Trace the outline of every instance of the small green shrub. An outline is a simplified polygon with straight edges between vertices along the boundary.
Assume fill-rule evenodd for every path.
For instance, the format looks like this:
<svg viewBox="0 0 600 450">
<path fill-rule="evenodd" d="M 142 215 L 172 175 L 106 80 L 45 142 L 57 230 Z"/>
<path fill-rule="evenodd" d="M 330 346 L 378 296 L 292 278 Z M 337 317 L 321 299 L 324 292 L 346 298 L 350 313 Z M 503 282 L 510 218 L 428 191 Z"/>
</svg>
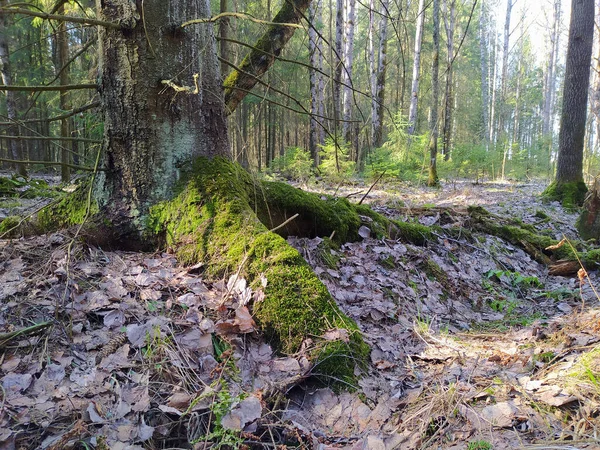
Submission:
<svg viewBox="0 0 600 450">
<path fill-rule="evenodd" d="M 353 175 L 355 167 L 355 162 L 350 160 L 349 156 L 350 152 L 350 146 L 342 139 L 338 139 L 336 144 L 333 139 L 328 138 L 323 146 L 321 146 L 322 151 L 320 153 L 321 161 L 319 169 L 323 177 L 334 183 L 338 183 L 346 180 Z"/>
<path fill-rule="evenodd" d="M 271 164 L 270 171 L 277 173 L 286 179 L 299 181 L 305 183 L 314 175 L 313 170 L 313 162 L 309 151 L 296 147 L 290 147 L 285 150 L 284 155 L 274 158 Z"/>
<path fill-rule="evenodd" d="M 484 440 L 479 440 L 475 441 L 470 441 L 467 446 L 467 450 L 493 450 L 493 445 L 490 443 Z"/>
</svg>

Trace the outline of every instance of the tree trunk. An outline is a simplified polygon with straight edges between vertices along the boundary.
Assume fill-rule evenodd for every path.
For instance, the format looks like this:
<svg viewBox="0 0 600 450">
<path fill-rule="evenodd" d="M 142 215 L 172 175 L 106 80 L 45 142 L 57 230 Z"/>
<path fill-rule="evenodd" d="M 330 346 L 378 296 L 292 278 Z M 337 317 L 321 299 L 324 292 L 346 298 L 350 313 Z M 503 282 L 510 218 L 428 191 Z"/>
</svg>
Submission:
<svg viewBox="0 0 600 450">
<path fill-rule="evenodd" d="M 430 154 L 428 186 L 435 186 L 439 185 L 439 181 L 437 171 L 437 151 L 438 131 L 439 127 L 438 122 L 439 77 L 439 52 L 440 48 L 439 29 L 439 21 L 440 9 L 439 0 L 433 0 L 433 43 L 434 45 L 432 63 L 432 91 L 431 120 L 430 127 L 431 133 L 429 147 Z"/>
<path fill-rule="evenodd" d="M 387 38 L 388 8 L 389 0 L 381 0 L 381 14 L 377 64 L 375 76 L 374 96 L 372 100 L 372 137 L 373 147 L 378 148 L 382 146 L 384 137 L 383 130 L 383 116 L 385 97 L 386 69 L 387 69 Z"/>
<path fill-rule="evenodd" d="M 571 16 L 563 93 L 563 100 L 559 138 L 559 149 L 556 175 L 553 185 L 546 190 L 546 194 L 553 197 L 552 190 L 567 204 L 582 204 L 587 189 L 583 181 L 583 152 L 585 133 L 588 91 L 589 83 L 593 42 L 594 20 L 594 0 L 572 0 L 571 9 Z M 569 199 L 564 197 L 567 191 Z"/>
<path fill-rule="evenodd" d="M 12 85 L 12 75 L 10 61 L 10 55 L 8 43 L 8 28 L 9 26 L 8 15 L 0 13 L 0 72 L 2 83 L 6 86 Z M 7 130 L 10 135 L 15 136 L 19 136 L 19 129 L 17 122 L 16 92 L 12 91 L 5 91 L 6 98 L 7 118 L 12 124 Z M 8 141 L 8 145 L 9 153 L 12 159 L 18 161 L 23 160 L 18 141 L 13 139 Z M 27 172 L 24 164 L 16 163 L 16 172 L 20 175 L 27 176 Z M 0 8 L 4 8 L 7 4 L 7 0 L 0 0 Z"/>
<path fill-rule="evenodd" d="M 344 87 L 343 88 L 343 112 L 342 117 L 344 121 L 342 125 L 344 140 L 348 143 L 352 143 L 352 131 L 353 129 L 351 121 L 353 117 L 352 110 L 354 94 L 352 89 L 353 81 L 352 77 L 353 71 L 353 63 L 355 23 L 356 19 L 356 0 L 348 0 L 348 4 L 346 26 L 346 43 L 344 53 L 345 67 L 346 69 L 343 74 Z M 357 149 L 355 148 L 353 153 L 357 154 Z"/>
<path fill-rule="evenodd" d="M 60 21 L 57 26 L 57 68 L 60 85 L 68 85 L 70 81 L 69 48 L 67 28 L 67 23 Z M 70 180 L 70 169 L 69 164 L 71 163 L 70 152 L 67 142 L 63 142 L 60 147 L 61 161 L 61 181 L 67 184 Z M 59 103 L 61 110 L 68 111 L 72 108 L 69 100 L 69 92 L 61 89 L 60 94 Z M 71 137 L 71 118 L 65 118 L 61 120 L 61 137 Z M 56 12 L 64 16 L 64 3 L 61 3 Z"/>
<path fill-rule="evenodd" d="M 481 0 L 481 5 L 479 23 L 480 56 L 481 78 L 482 110 L 482 128 L 481 137 L 487 150 L 489 146 L 489 134 L 488 130 L 489 126 L 489 87 L 488 64 L 488 36 L 486 22 L 486 15 L 485 0 Z"/>
<path fill-rule="evenodd" d="M 309 69 L 309 77 L 311 97 L 311 111 L 309 137 L 309 148 L 312 159 L 315 166 L 319 166 L 319 146 L 324 144 L 324 127 L 323 123 L 324 109 L 324 83 L 323 76 L 321 72 L 323 68 L 323 59 L 321 43 L 321 39 L 315 28 L 321 21 L 321 0 L 316 0 L 311 3 L 309 11 L 309 21 L 310 23 L 308 31 L 309 39 L 308 43 L 309 47 L 309 54 L 311 69 Z"/>
<path fill-rule="evenodd" d="M 191 19 L 210 16 L 210 10 L 204 2 L 182 2 L 152 1 L 144 7 L 145 27 L 138 9 L 128 0 L 97 0 L 101 20 L 118 21 L 129 26 L 129 30 L 100 29 L 101 54 L 100 63 L 102 96 L 104 116 L 104 163 L 107 170 L 100 204 L 107 205 L 126 220 L 132 220 L 138 229 L 150 206 L 172 195 L 174 187 L 182 172 L 196 156 L 229 156 L 229 150 L 221 96 L 220 78 L 213 33 L 211 24 L 200 24 L 175 31 L 164 24 L 179 24 Z"/>
<path fill-rule="evenodd" d="M 418 108 L 418 98 L 420 73 L 421 51 L 422 40 L 425 15 L 425 0 L 419 0 L 418 13 L 416 24 L 415 41 L 413 63 L 412 83 L 411 92 L 411 97 L 408 122 L 409 121 L 408 135 L 412 135 L 415 133 L 416 127 Z"/>
<path fill-rule="evenodd" d="M 444 0 L 444 8 L 445 12 L 444 17 L 445 28 L 447 40 L 447 60 L 446 79 L 444 103 L 443 147 L 442 152 L 446 161 L 449 160 L 452 141 L 454 96 L 453 91 L 454 84 L 453 77 L 454 41 L 454 35 L 456 16 L 456 11 L 455 0 L 451 0 L 449 11 L 448 8 L 448 0 Z"/>
<path fill-rule="evenodd" d="M 229 43 L 227 39 L 229 38 L 229 33 L 230 21 L 229 17 L 222 17 L 219 23 L 219 35 L 220 57 L 222 58 L 221 65 L 221 77 L 225 78 L 229 70 L 229 67 L 225 60 L 231 61 L 231 57 L 229 53 Z M 220 0 L 220 13 L 228 12 L 228 0 Z"/>
</svg>

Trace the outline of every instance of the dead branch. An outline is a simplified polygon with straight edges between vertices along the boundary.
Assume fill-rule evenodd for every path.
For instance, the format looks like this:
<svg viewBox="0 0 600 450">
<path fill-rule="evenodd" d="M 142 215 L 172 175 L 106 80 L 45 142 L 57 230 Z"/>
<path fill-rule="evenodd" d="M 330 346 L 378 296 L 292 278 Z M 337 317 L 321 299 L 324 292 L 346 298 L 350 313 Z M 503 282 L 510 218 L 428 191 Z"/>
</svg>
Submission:
<svg viewBox="0 0 600 450">
<path fill-rule="evenodd" d="M 90 89 L 97 89 L 98 85 L 96 84 L 88 83 L 86 84 L 61 85 L 53 86 L 20 86 L 12 85 L 8 86 L 4 85 L 0 85 L 0 91 L 19 91 L 30 92 L 53 91 L 73 90 Z"/>
<path fill-rule="evenodd" d="M 114 29 L 120 29 L 123 27 L 118 23 L 112 22 L 108 22 L 90 18 L 66 16 L 58 14 L 51 14 L 37 11 L 33 11 L 28 9 L 8 6 L 0 9 L 3 14 L 19 14 L 41 18 L 45 20 L 55 20 L 65 22 L 78 23 L 88 25 L 102 26 L 102 27 Z"/>
</svg>

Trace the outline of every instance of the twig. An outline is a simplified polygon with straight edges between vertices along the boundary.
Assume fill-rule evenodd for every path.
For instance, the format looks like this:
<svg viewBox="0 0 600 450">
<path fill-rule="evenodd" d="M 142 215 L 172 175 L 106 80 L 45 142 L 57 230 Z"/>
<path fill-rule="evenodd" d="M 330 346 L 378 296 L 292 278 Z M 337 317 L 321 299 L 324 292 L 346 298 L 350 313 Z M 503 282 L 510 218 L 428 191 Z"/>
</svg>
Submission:
<svg viewBox="0 0 600 450">
<path fill-rule="evenodd" d="M 269 232 L 274 232 L 279 229 L 285 226 L 299 216 L 299 214 L 297 213 L 279 225 L 274 228 L 270 229 Z"/>
<path fill-rule="evenodd" d="M 122 27 L 119 23 L 113 22 L 108 22 L 95 19 L 68 16 L 57 14 L 48 14 L 48 13 L 32 11 L 28 9 L 6 6 L 8 7 L 0 8 L 0 12 L 4 14 L 10 13 L 11 14 L 21 14 L 41 18 L 45 20 L 55 20 L 65 22 L 78 23 L 82 24 L 102 26 L 106 28 L 121 29 Z"/>
<path fill-rule="evenodd" d="M 0 91 L 24 91 L 28 92 L 49 91 L 78 90 L 76 89 L 96 89 L 99 87 L 97 84 L 87 83 L 81 83 L 83 84 L 64 85 L 42 86 L 36 86 L 0 85 Z"/>
<path fill-rule="evenodd" d="M 11 341 L 18 337 L 23 336 L 27 336 L 36 334 L 48 327 L 52 325 L 52 322 L 44 322 L 19 330 L 7 333 L 0 334 L 0 347 L 3 347 Z"/>
<path fill-rule="evenodd" d="M 377 183 L 385 174 L 387 171 L 387 169 L 380 174 L 380 175 L 373 183 L 368 190 L 361 199 L 358 204 L 361 205 L 373 188 Z"/>
<path fill-rule="evenodd" d="M 53 166 L 55 165 L 66 166 L 76 170 L 90 171 L 94 171 L 95 169 L 90 167 L 71 164 L 67 164 L 59 162 L 51 161 L 45 161 L 17 160 L 2 158 L 0 158 L 0 162 L 3 162 L 17 164 L 26 164 L 28 165 L 33 164 L 37 164 L 47 166 Z M 100 171 L 104 171 L 106 169 L 97 169 Z"/>
</svg>

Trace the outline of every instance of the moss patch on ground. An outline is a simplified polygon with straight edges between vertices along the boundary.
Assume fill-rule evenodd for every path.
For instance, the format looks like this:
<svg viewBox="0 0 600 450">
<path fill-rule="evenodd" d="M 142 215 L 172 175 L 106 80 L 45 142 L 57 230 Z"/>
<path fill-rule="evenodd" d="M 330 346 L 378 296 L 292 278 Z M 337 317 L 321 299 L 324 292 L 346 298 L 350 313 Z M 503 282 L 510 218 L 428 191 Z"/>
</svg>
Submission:
<svg viewBox="0 0 600 450">
<path fill-rule="evenodd" d="M 71 193 L 65 196 L 56 203 L 50 205 L 39 212 L 37 216 L 37 226 L 44 232 L 52 231 L 82 223 L 86 216 L 89 202 L 89 215 L 90 217 L 99 212 L 98 204 L 92 199 L 88 202 L 89 191 L 91 180 L 87 180 L 82 183 Z"/>
<path fill-rule="evenodd" d="M 308 337 L 318 340 L 330 328 L 343 328 L 349 331 L 349 341 L 317 342 L 312 356 L 321 374 L 353 384 L 355 365 L 365 366 L 369 351 L 355 323 L 341 312 L 327 290 L 298 252 L 280 236 L 270 231 L 258 218 L 251 204 L 256 208 L 261 190 L 242 167 L 220 158 L 210 159 L 201 158 L 195 162 L 175 198 L 152 207 L 147 230 L 161 235 L 166 245 L 174 249 L 180 261 L 186 263 L 207 262 L 207 275 L 214 278 L 240 272 L 256 287 L 261 286 L 261 279 L 266 278 L 265 299 L 254 306 L 254 318 L 276 348 L 286 354 L 298 351 L 302 342 Z M 312 193 L 302 198 L 286 188 L 276 191 L 279 204 L 289 204 L 291 216 L 298 212 L 290 201 L 297 200 L 309 212 L 321 207 Z M 329 227 L 338 227 L 351 216 L 351 207 L 344 205 L 341 213 L 331 220 Z M 342 236 L 349 236 L 349 226 L 339 231 Z M 257 207 L 256 212 L 265 220 L 265 211 Z M 324 230 L 314 222 L 314 230 Z M 275 195 L 273 189 L 267 198 Z M 285 199 L 287 193 L 291 198 Z"/>
<path fill-rule="evenodd" d="M 559 183 L 555 181 L 546 188 L 542 194 L 543 198 L 552 201 L 559 201 L 565 208 L 576 208 L 582 206 L 586 197 L 588 190 L 587 185 L 582 181 L 566 183 Z"/>
</svg>

